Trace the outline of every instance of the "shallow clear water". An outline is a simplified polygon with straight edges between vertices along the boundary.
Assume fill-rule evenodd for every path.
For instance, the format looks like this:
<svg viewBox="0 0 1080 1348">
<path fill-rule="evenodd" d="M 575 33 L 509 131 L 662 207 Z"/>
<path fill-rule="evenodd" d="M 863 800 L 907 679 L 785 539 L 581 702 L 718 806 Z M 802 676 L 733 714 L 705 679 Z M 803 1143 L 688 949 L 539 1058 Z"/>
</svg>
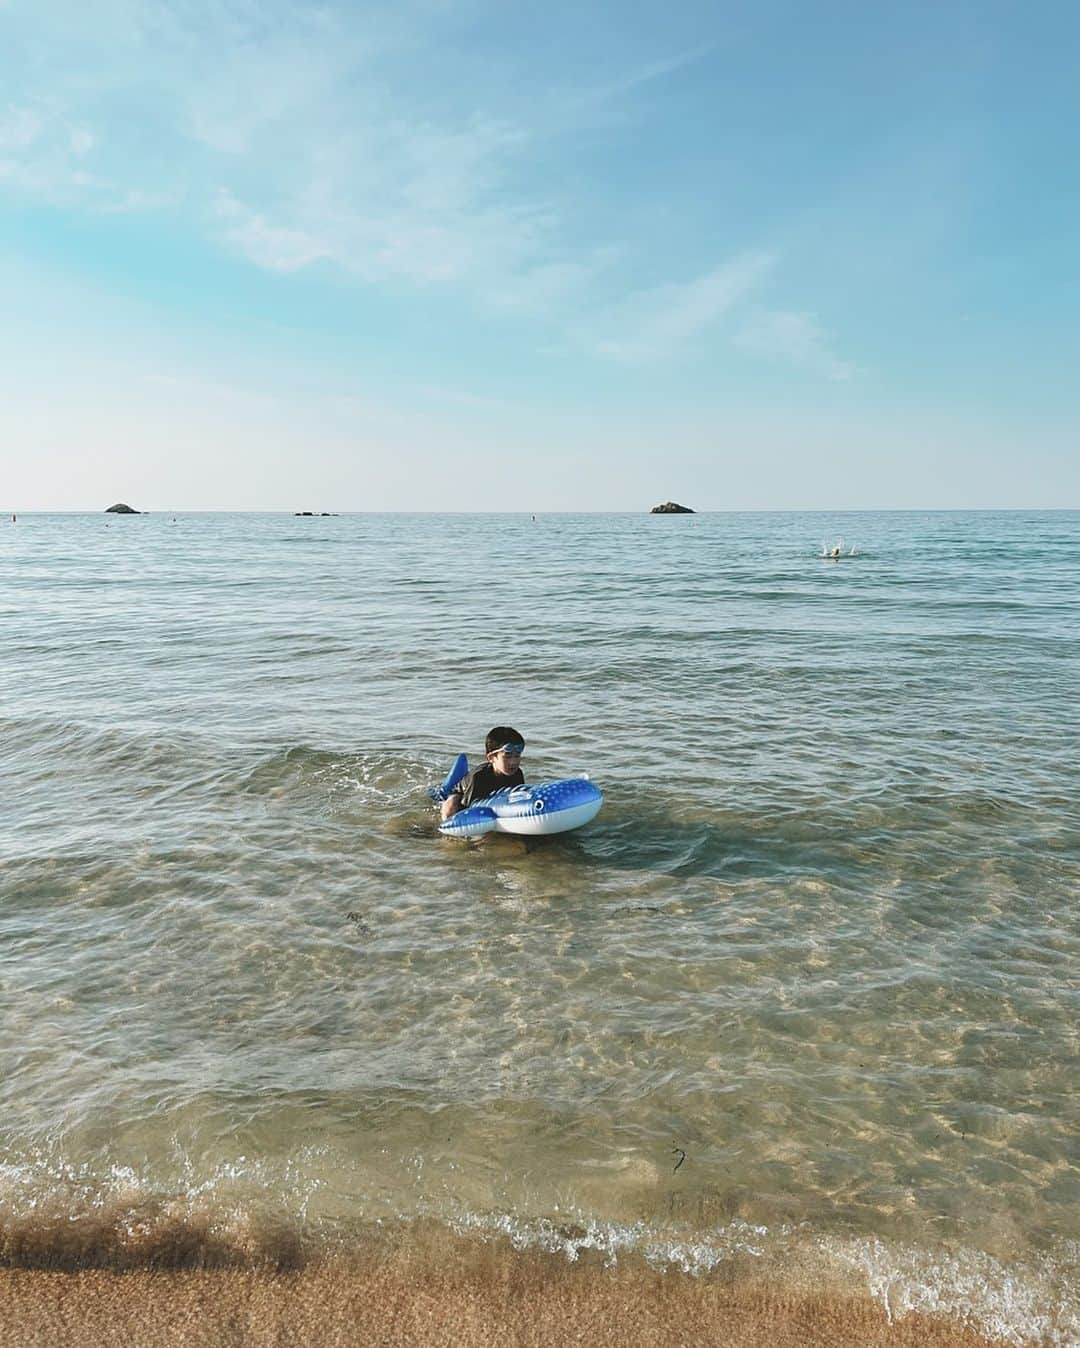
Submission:
<svg viewBox="0 0 1080 1348">
<path fill-rule="evenodd" d="M 1080 1249 L 1076 1089 L 1080 854 L 1076 737 L 1080 655 L 1080 513 L 503 516 L 37 515 L 0 528 L 4 809 L 0 819 L 0 1223 L 23 1232 L 37 1220 L 182 1210 L 282 1223 L 302 1239 L 348 1245 L 370 1223 L 421 1218 L 569 1251 L 595 1246 L 705 1271 L 738 1253 L 862 1282 L 877 1294 L 957 1315 L 1012 1340 L 1070 1341 L 1078 1325 L 1069 1287 Z M 540 841 L 440 839 L 425 789 L 501 720 L 525 733 L 529 780 L 587 771 L 607 794 L 600 817 L 580 833 Z M 840 533 L 857 554 L 832 563 L 816 555 Z"/>
</svg>

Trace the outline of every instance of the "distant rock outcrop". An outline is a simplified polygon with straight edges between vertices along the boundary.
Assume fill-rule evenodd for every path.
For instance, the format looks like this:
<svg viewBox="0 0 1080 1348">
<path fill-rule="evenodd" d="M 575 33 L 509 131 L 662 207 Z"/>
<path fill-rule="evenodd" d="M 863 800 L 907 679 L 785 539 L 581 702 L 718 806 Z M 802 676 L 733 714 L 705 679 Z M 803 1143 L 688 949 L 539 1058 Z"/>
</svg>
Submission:
<svg viewBox="0 0 1080 1348">
<path fill-rule="evenodd" d="M 695 513 L 693 509 L 671 501 L 652 507 L 650 513 L 661 514 L 674 514 Z"/>
<path fill-rule="evenodd" d="M 119 503 L 109 507 L 105 513 L 128 514 L 138 514 L 143 512 L 134 509 L 128 505 L 123 503 Z"/>
</svg>

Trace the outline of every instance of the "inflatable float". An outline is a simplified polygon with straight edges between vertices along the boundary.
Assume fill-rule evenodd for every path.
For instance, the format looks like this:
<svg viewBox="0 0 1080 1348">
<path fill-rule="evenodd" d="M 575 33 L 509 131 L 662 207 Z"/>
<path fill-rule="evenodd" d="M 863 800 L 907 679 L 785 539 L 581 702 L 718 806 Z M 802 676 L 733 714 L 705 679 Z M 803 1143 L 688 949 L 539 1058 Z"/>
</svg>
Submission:
<svg viewBox="0 0 1080 1348">
<path fill-rule="evenodd" d="M 552 835 L 575 829 L 591 821 L 599 811 L 603 802 L 602 792 L 584 775 L 555 781 L 507 788 L 469 806 L 439 824 L 439 833 L 455 837 L 475 837 L 494 832 L 531 836 Z M 466 755 L 460 755 L 440 787 L 429 792 L 436 801 L 445 800 L 469 770 Z"/>
</svg>

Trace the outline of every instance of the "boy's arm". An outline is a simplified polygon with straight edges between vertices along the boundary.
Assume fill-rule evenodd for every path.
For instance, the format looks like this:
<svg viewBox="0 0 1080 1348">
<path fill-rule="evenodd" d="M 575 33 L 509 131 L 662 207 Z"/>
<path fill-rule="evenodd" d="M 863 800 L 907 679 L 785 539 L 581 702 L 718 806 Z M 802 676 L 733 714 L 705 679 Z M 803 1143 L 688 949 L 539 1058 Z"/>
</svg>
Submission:
<svg viewBox="0 0 1080 1348">
<path fill-rule="evenodd" d="M 470 772 L 457 783 L 441 806 L 441 816 L 443 820 L 449 818 L 467 805 L 471 803 L 474 790 L 474 781 L 476 774 L 475 770 Z"/>
</svg>

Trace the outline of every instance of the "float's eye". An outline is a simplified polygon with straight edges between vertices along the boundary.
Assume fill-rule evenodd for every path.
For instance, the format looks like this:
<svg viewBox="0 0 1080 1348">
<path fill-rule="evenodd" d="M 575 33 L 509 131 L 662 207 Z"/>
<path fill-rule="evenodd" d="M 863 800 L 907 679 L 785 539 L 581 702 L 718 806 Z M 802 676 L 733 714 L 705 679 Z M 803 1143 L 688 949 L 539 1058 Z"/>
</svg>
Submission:
<svg viewBox="0 0 1080 1348">
<path fill-rule="evenodd" d="M 537 798 L 534 803 L 534 810 L 537 812 L 542 812 L 544 808 L 544 802 L 543 798 Z"/>
</svg>

